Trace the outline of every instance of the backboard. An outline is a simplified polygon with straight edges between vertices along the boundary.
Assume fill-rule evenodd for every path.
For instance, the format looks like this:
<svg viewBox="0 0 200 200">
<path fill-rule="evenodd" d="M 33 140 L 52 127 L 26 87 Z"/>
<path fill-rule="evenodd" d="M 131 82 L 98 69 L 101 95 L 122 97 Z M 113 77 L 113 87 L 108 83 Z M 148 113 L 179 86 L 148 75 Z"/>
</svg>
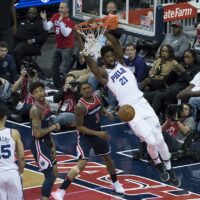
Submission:
<svg viewBox="0 0 200 200">
<path fill-rule="evenodd" d="M 141 37 L 147 37 L 150 39 L 155 39 L 159 40 L 160 37 L 163 37 L 163 8 L 157 5 L 157 0 L 114 0 L 117 8 L 117 14 L 119 17 L 119 27 L 123 28 L 124 30 L 130 34 L 135 35 Z M 106 16 L 107 12 L 106 8 L 109 0 L 72 0 L 72 18 L 76 20 L 82 20 L 86 21 L 93 17 L 101 17 Z"/>
</svg>

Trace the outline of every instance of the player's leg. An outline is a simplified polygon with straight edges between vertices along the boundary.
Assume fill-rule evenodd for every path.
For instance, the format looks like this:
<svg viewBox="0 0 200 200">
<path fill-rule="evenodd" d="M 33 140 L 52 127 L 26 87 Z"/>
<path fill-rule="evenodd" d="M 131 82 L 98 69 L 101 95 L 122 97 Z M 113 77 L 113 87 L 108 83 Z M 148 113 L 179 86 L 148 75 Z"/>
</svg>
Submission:
<svg viewBox="0 0 200 200">
<path fill-rule="evenodd" d="M 41 193 L 42 199 L 43 200 L 48 200 L 51 193 L 51 190 L 53 186 L 57 176 L 57 162 L 55 157 L 52 157 L 52 147 L 38 140 L 35 140 L 31 148 L 31 150 L 36 161 L 40 170 L 42 171 L 45 177 L 41 190 L 42 194 Z"/>
<path fill-rule="evenodd" d="M 110 156 L 110 151 L 108 143 L 104 140 L 96 136 L 92 138 L 92 146 L 94 150 L 96 156 L 97 155 L 101 155 L 104 160 L 108 171 L 110 175 L 111 179 L 112 180 L 114 189 L 117 193 L 124 194 L 124 189 L 119 182 L 117 178 L 116 170 L 113 161 Z"/>
<path fill-rule="evenodd" d="M 51 191 L 52 189 L 57 176 L 57 165 L 56 163 L 51 167 L 46 168 L 48 169 L 43 170 L 43 173 L 45 177 L 45 179 L 42 186 L 41 190 L 42 196 L 42 200 L 48 200 L 51 193 Z"/>
<path fill-rule="evenodd" d="M 147 150 L 150 156 L 159 172 L 161 180 L 166 182 L 167 181 L 169 180 L 169 175 L 166 171 L 159 156 L 157 145 L 156 146 L 157 142 L 156 141 L 157 139 L 152 133 L 150 125 L 147 123 L 146 119 L 141 119 L 137 122 L 133 123 L 132 121 L 128 123 L 131 128 L 133 131 L 141 140 L 142 141 L 146 142 L 147 146 Z"/>
<path fill-rule="evenodd" d="M 52 195 L 54 199 L 59 200 L 63 200 L 65 193 L 66 190 L 71 184 L 75 178 L 85 167 L 87 163 L 87 160 L 86 159 L 82 159 L 78 161 L 77 165 L 76 165 L 70 169 L 70 171 L 68 173 L 66 178 L 58 189 L 54 192 L 52 192 Z"/>
<path fill-rule="evenodd" d="M 110 175 L 111 179 L 113 183 L 114 190 L 118 193 L 123 194 L 125 193 L 124 189 L 120 183 L 119 182 L 117 177 L 116 170 L 114 163 L 110 156 L 110 154 L 104 154 L 106 155 L 102 155 L 104 161 L 106 165 L 108 171 Z"/>
<path fill-rule="evenodd" d="M 73 167 L 72 167 L 68 173 L 66 178 L 58 189 L 54 192 L 52 192 L 52 196 L 57 200 L 62 200 L 64 197 L 66 189 L 67 189 L 78 174 L 84 169 L 86 165 L 88 160 L 89 154 L 91 148 L 91 144 L 88 138 L 82 135 L 81 135 L 77 143 L 77 154 L 79 158 L 78 164 Z"/>
<path fill-rule="evenodd" d="M 172 184 L 176 186 L 180 186 L 181 182 L 180 181 L 176 175 L 171 165 L 171 159 L 170 161 L 171 156 L 167 145 L 164 139 L 158 117 L 149 117 L 151 118 L 147 118 L 146 120 L 150 125 L 152 132 L 154 135 L 156 139 L 156 143 L 159 154 L 164 164 L 166 169 L 170 176 L 170 180 Z"/>
<path fill-rule="evenodd" d="M 8 179 L 7 174 L 9 172 L 6 171 L 1 171 L 0 174 L 0 199 L 7 199 L 7 189 L 6 187 L 7 177 Z"/>
<path fill-rule="evenodd" d="M 8 171 L 7 180 L 7 198 L 5 199 L 14 200 L 18 199 L 21 200 L 23 199 L 23 189 L 22 184 L 21 177 L 18 171 L 16 170 L 10 170 Z"/>
</svg>

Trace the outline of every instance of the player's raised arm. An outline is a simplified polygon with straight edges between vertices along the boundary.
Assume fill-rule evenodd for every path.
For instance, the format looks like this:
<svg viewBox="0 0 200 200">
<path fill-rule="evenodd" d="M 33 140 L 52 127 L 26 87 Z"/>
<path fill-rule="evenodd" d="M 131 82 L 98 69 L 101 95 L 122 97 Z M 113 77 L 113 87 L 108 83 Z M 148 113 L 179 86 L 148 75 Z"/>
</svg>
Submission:
<svg viewBox="0 0 200 200">
<path fill-rule="evenodd" d="M 16 144 L 16 152 L 18 160 L 19 172 L 22 174 L 24 170 L 25 163 L 24 154 L 24 147 L 22 142 L 21 139 L 19 132 L 15 129 L 13 129 L 12 132 L 12 136 Z"/>
<path fill-rule="evenodd" d="M 107 72 L 102 68 L 98 67 L 96 62 L 94 60 L 90 55 L 85 55 L 86 62 L 92 73 L 94 74 L 101 84 L 106 85 L 107 81 L 108 81 L 107 76 Z"/>
<path fill-rule="evenodd" d="M 123 64 L 124 62 L 124 53 L 119 41 L 117 38 L 107 31 L 106 30 L 104 34 L 105 36 L 112 44 L 114 53 L 118 60 L 119 61 Z"/>
</svg>

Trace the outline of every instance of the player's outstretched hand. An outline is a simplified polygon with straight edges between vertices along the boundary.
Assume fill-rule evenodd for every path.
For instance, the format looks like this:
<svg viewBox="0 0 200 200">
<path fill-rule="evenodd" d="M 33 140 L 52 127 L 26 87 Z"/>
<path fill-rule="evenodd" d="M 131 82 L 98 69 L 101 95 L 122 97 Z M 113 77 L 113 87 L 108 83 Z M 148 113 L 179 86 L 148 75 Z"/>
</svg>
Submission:
<svg viewBox="0 0 200 200">
<path fill-rule="evenodd" d="M 110 136 L 104 131 L 99 131 L 98 137 L 99 137 L 104 140 L 109 140 L 110 138 Z"/>
</svg>

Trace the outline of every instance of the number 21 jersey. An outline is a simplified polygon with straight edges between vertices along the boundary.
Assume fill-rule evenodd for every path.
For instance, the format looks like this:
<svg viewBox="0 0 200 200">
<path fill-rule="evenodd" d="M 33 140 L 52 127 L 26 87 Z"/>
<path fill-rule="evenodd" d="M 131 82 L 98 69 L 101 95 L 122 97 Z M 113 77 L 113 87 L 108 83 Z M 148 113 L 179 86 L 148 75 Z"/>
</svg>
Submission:
<svg viewBox="0 0 200 200">
<path fill-rule="evenodd" d="M 138 101 L 136 100 L 142 97 L 143 97 L 143 93 L 139 90 L 135 76 L 133 74 L 128 67 L 126 67 L 119 63 L 116 63 L 116 64 L 115 68 L 111 69 L 106 69 L 106 70 L 108 74 L 108 80 L 107 85 L 108 87 L 116 97 L 116 98 L 118 101 L 120 106 L 133 102 Z"/>
</svg>

